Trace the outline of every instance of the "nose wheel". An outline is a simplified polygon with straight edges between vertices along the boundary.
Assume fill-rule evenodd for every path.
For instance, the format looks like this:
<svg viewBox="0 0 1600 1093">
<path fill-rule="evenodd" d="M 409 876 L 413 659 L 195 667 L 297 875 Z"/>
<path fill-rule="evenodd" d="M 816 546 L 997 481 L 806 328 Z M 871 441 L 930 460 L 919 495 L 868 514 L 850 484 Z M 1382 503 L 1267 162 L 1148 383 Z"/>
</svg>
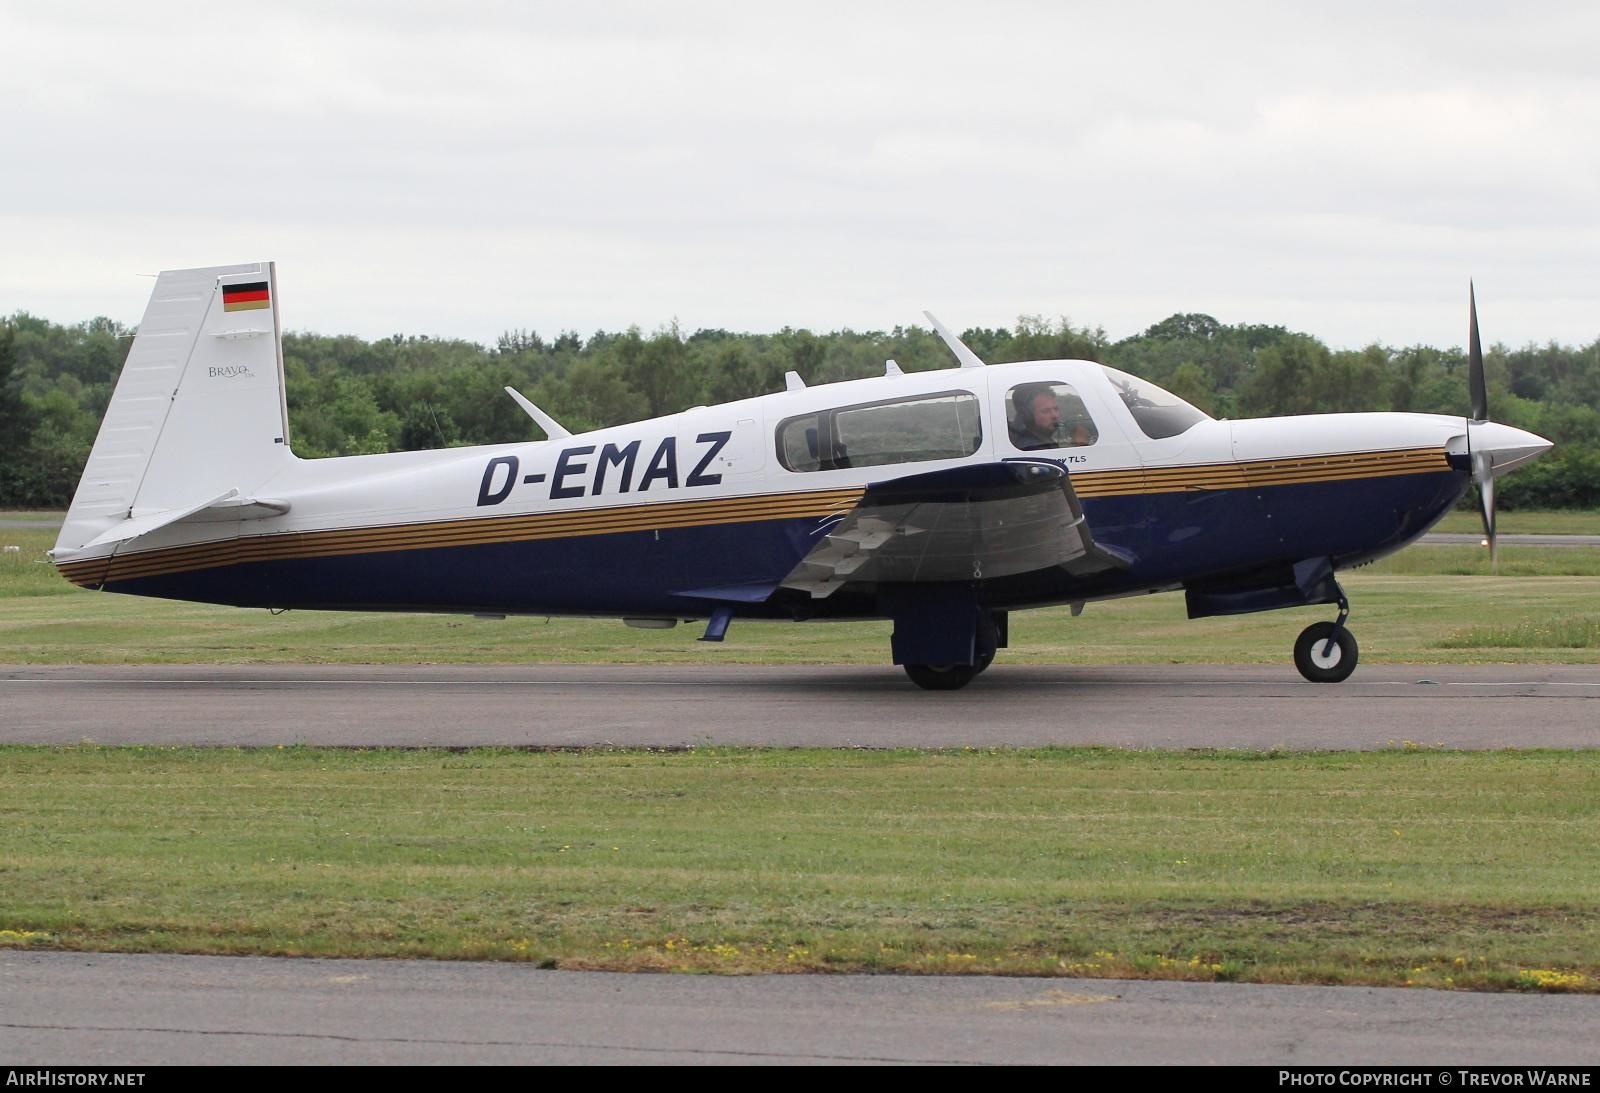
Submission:
<svg viewBox="0 0 1600 1093">
<path fill-rule="evenodd" d="M 1352 674 L 1358 662 L 1359 651 L 1356 640 L 1344 624 L 1348 616 L 1348 602 L 1342 596 L 1339 602 L 1340 613 L 1336 621 L 1314 623 L 1301 632 L 1294 645 L 1293 656 L 1295 666 L 1306 680 L 1318 683 L 1331 683 L 1342 682 Z"/>
</svg>

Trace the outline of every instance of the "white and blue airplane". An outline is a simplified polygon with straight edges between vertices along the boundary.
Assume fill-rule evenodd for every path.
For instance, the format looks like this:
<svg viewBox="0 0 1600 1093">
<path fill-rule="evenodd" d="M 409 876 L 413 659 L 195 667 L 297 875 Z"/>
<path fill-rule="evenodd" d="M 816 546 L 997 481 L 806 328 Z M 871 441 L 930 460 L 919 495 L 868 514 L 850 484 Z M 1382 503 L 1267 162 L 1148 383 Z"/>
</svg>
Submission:
<svg viewBox="0 0 1600 1093">
<path fill-rule="evenodd" d="M 1337 573 L 1396 551 L 1423 534 L 1477 482 L 1490 546 L 1494 537 L 1493 479 L 1549 450 L 1544 438 L 1488 420 L 1474 300 L 1470 305 L 1471 417 L 1382 412 L 1218 421 L 1148 381 L 1090 361 L 1054 360 L 988 366 L 934 319 L 960 367 L 904 375 L 891 360 L 884 376 L 808 387 L 792 372 L 782 392 L 575 435 L 509 388 L 547 439 L 502 445 L 306 460 L 290 450 L 275 268 L 268 262 L 161 273 L 51 557 L 68 580 L 89 589 L 253 607 L 618 617 L 638 627 L 707 619 L 704 640 L 721 641 L 732 619 L 892 619 L 892 660 L 925 689 L 958 689 L 984 670 L 1007 643 L 1011 611 L 1181 589 L 1191 618 L 1329 603 L 1338 618 L 1310 625 L 1294 644 L 1295 665 L 1309 681 L 1343 681 L 1359 656 Z"/>
</svg>

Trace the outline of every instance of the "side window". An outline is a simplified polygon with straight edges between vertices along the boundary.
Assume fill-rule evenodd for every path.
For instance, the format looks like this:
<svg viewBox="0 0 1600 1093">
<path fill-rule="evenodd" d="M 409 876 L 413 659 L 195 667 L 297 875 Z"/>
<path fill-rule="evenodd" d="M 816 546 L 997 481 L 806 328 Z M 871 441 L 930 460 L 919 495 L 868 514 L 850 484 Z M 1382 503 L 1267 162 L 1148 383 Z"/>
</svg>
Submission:
<svg viewBox="0 0 1600 1093">
<path fill-rule="evenodd" d="M 780 463 L 786 468 L 796 471 L 813 471 L 821 469 L 821 414 L 813 414 L 787 420 L 779 428 L 778 438 Z"/>
<path fill-rule="evenodd" d="M 786 419 L 777 427 L 777 451 L 781 464 L 791 471 L 814 471 L 966 457 L 976 452 L 983 441 L 978 399 L 970 392 L 947 392 L 934 395 L 847 407 Z"/>
<path fill-rule="evenodd" d="M 1098 431 L 1083 402 L 1071 385 L 1058 382 L 1035 382 L 1017 385 L 1008 393 L 1006 405 L 1009 438 L 1013 446 L 1020 450 L 1050 449 L 1092 445 L 1098 440 Z"/>
</svg>

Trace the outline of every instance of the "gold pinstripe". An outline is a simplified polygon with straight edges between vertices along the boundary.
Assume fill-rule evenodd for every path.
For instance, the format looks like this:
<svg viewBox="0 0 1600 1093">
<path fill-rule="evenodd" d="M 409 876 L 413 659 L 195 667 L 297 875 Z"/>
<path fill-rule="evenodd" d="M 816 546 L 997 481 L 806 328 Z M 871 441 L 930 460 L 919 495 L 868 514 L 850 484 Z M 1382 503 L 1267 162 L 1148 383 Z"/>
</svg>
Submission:
<svg viewBox="0 0 1600 1093">
<path fill-rule="evenodd" d="M 63 563 L 59 570 L 73 583 L 84 586 L 261 561 L 335 556 L 573 537 L 624 532 L 824 516 L 845 512 L 866 492 L 863 486 L 849 489 L 569 511 L 249 537 L 118 555 L 112 558 Z"/>
<path fill-rule="evenodd" d="M 1443 447 L 1422 448 L 1228 463 L 1073 473 L 1072 483 L 1080 498 L 1207 490 L 1236 489 L 1441 472 L 1450 469 Z"/>
</svg>

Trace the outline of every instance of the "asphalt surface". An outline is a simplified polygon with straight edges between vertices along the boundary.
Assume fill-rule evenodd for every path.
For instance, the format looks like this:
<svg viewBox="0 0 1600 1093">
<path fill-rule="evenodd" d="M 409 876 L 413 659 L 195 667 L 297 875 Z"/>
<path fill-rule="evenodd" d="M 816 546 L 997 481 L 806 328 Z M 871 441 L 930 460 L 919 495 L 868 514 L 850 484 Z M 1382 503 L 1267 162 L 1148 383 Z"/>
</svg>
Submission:
<svg viewBox="0 0 1600 1093">
<path fill-rule="evenodd" d="M 1188 666 L 1033 667 L 997 665 L 961 692 L 922 692 L 893 667 L 385 666 L 0 666 L 0 743 L 396 746 L 525 746 L 530 747 L 746 745 L 864 747 L 925 747 L 1082 745 L 1320 749 L 1373 749 L 1410 743 L 1468 748 L 1600 746 L 1600 666 L 1363 666 L 1345 684 L 1307 684 L 1290 667 Z"/>
<path fill-rule="evenodd" d="M 1048 980 L 986 977 L 629 975 L 552 971 L 510 964 L 0 952 L 0 1062 L 10 1066 L 210 1064 L 1256 1064 L 1349 1066 L 1363 1064 L 1600 1064 L 1600 997 L 1070 979 Z"/>
<path fill-rule="evenodd" d="M 1600 547 L 1600 535 L 1536 534 L 1529 533 L 1511 534 L 1497 534 L 1497 544 L 1502 545 L 1553 547 Z M 1480 545 L 1485 541 L 1481 533 L 1428 533 L 1417 541 L 1425 545 Z"/>
</svg>

